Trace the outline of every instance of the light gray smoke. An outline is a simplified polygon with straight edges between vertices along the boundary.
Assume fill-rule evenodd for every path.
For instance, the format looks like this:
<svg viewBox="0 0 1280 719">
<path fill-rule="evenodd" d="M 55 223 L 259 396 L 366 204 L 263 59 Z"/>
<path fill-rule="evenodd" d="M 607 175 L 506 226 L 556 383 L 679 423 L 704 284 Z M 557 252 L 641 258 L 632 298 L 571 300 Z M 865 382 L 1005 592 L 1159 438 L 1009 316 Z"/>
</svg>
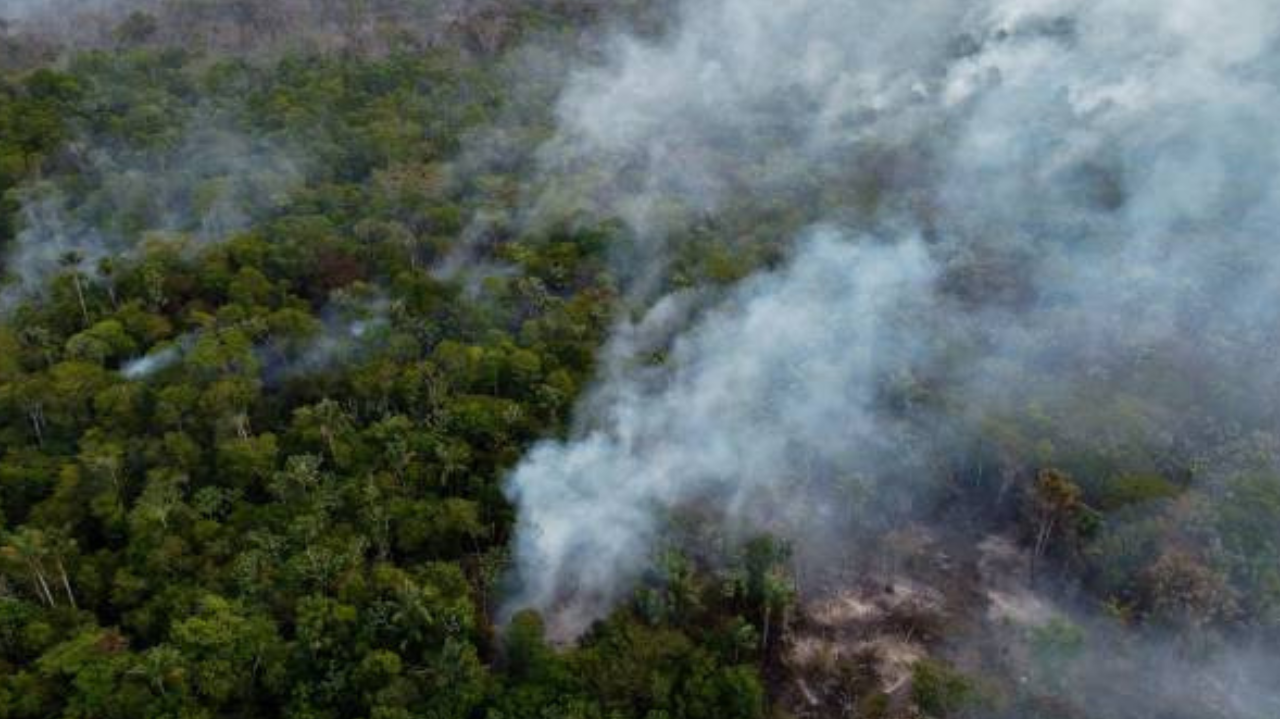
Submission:
<svg viewBox="0 0 1280 719">
<path fill-rule="evenodd" d="M 48 180 L 23 187 L 19 196 L 23 203 L 21 230 L 7 251 L 5 269 L 13 283 L 8 289 L 9 301 L 36 287 L 63 266 L 70 252 L 75 254 L 83 271 L 92 271 L 102 259 L 131 256 L 143 241 L 161 235 L 197 246 L 220 241 L 247 227 L 254 216 L 283 204 L 304 178 L 303 163 L 296 154 L 266 139 L 252 137 L 224 126 L 212 113 L 198 112 L 172 147 L 137 152 L 119 148 L 96 150 L 83 157 L 80 173 L 98 180 L 90 192 L 73 193 Z"/>
<path fill-rule="evenodd" d="M 520 519 L 515 549 L 521 586 L 510 607 L 535 606 L 571 637 L 624 596 L 643 569 L 665 511 L 692 504 L 715 506 L 730 524 L 768 519 L 803 544 L 828 535 L 830 508 L 816 505 L 808 477 L 880 491 L 912 477 L 911 469 L 944 465 L 956 444 L 997 420 L 1069 421 L 1068 436 L 1112 450 L 1131 445 L 1169 453 L 1206 433 L 1275 431 L 1280 382 L 1275 304 L 1280 298 L 1280 147 L 1272 138 L 1280 107 L 1280 6 L 1270 0 L 972 0 L 964 3 L 927 0 L 706 0 L 686 3 L 673 34 L 657 42 L 618 38 L 603 65 L 580 72 L 561 99 L 561 133 L 543 149 L 543 163 L 558 184 L 542 198 L 543 212 L 582 211 L 622 215 L 650 245 L 655 266 L 665 262 L 665 237 L 692 214 L 712 213 L 745 196 L 833 190 L 822 183 L 871 173 L 889 189 L 908 188 L 869 213 L 843 213 L 839 223 L 795 244 L 785 268 L 748 280 L 683 334 L 661 371 L 606 367 L 602 386 L 585 404 L 576 436 L 537 446 L 509 478 Z M 913 160 L 890 168 L 857 164 L 870 151 Z M 885 399 L 915 391 L 928 395 L 921 408 Z M 628 357 L 625 327 L 609 356 Z M 564 207 L 577 193 L 588 198 L 586 207 Z"/>
<path fill-rule="evenodd" d="M 329 303 L 320 313 L 320 320 L 300 336 L 277 336 L 256 350 L 265 368 L 264 379 L 269 383 L 301 378 L 338 367 L 350 366 L 381 345 L 391 324 L 390 303 L 381 295 L 364 285 L 334 293 Z"/>
<path fill-rule="evenodd" d="M 63 10 L 84 11 L 94 9 L 100 10 L 116 2 L 112 0 L 0 0 L 0 19 L 7 19 L 11 20 L 24 19 L 34 15 L 51 13 L 57 10 Z"/>
</svg>

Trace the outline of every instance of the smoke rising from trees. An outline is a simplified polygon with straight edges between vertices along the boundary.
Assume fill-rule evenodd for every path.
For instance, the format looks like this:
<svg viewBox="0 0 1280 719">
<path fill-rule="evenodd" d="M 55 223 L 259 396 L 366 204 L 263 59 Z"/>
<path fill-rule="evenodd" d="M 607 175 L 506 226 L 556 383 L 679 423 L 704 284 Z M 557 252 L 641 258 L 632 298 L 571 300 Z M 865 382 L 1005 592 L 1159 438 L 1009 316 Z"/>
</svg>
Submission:
<svg viewBox="0 0 1280 719">
<path fill-rule="evenodd" d="M 199 117 L 177 130 L 172 146 L 94 152 L 77 159 L 82 175 L 99 180 L 102 185 L 91 193 L 70 193 L 52 183 L 39 183 L 23 189 L 23 227 L 8 250 L 6 269 L 17 282 L 11 292 L 36 287 L 63 265 L 70 252 L 87 268 L 129 255 L 143 239 L 167 233 L 201 244 L 223 240 L 248 226 L 252 218 L 284 203 L 290 191 L 303 182 L 302 161 L 268 140 L 218 126 L 215 120 Z"/>
<path fill-rule="evenodd" d="M 572 637 L 625 596 L 645 570 L 668 513 L 694 504 L 743 531 L 760 524 L 795 540 L 800 552 L 824 550 L 834 528 L 884 520 L 884 505 L 927 494 L 1005 426 L 1048 426 L 1060 444 L 1041 451 L 1046 462 L 1080 447 L 1124 467 L 1195 466 L 1194 490 L 1219 497 L 1232 473 L 1275 469 L 1275 455 L 1256 451 L 1243 466 L 1203 461 L 1219 447 L 1275 434 L 1280 383 L 1274 303 L 1280 294 L 1275 228 L 1280 217 L 1280 158 L 1269 127 L 1280 112 L 1280 7 L 1264 0 L 1149 2 L 1025 0 L 862 2 L 686 2 L 672 34 L 658 41 L 617 37 L 600 65 L 579 71 L 560 100 L 560 134 L 541 151 L 548 175 L 592 178 L 576 211 L 622 215 L 645 245 L 656 273 L 669 263 L 668 238 L 688 222 L 748 197 L 840 193 L 830 184 L 880 188 L 872 203 L 852 192 L 825 204 L 827 227 L 800 234 L 782 268 L 753 277 L 691 323 L 660 368 L 635 366 L 626 328 L 619 331 L 602 384 L 580 409 L 581 428 L 571 439 L 540 444 L 511 475 L 509 492 L 519 509 L 517 608 L 532 604 Z M 1275 698 L 1263 698 L 1228 715 L 1253 716 Z M 863 499 L 843 509 L 834 499 L 844 490 Z M 547 195 L 540 202 L 563 211 L 563 197 Z"/>
</svg>

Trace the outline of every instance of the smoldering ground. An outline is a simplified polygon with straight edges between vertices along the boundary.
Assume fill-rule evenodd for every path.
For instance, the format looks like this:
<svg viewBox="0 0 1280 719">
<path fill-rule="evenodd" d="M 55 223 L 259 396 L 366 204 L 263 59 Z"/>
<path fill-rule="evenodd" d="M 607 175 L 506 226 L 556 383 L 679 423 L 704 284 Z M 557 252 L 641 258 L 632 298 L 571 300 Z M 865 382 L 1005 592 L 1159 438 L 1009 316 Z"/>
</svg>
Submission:
<svg viewBox="0 0 1280 719">
<path fill-rule="evenodd" d="M 635 369 L 625 329 L 616 336 L 600 388 L 583 403 L 575 436 L 538 445 L 512 474 L 509 493 L 519 508 L 517 591 L 508 606 L 541 608 L 570 637 L 623 600 L 645 568 L 666 511 L 691 504 L 713 507 L 729 527 L 765 526 L 795 540 L 799 552 L 823 552 L 840 527 L 880 521 L 888 504 L 908 514 L 929 498 L 948 469 L 966 466 L 977 447 L 999 446 L 1000 426 L 1044 426 L 1059 445 L 1039 451 L 1045 462 L 1080 449 L 1120 466 L 1192 466 L 1194 489 L 1212 497 L 1239 468 L 1200 461 L 1254 435 L 1275 436 L 1280 379 L 1274 302 L 1280 295 L 1275 229 L 1280 213 L 1280 158 L 1267 119 L 1280 116 L 1280 8 L 1264 0 L 1151 2 L 990 0 L 963 2 L 685 2 L 670 34 L 658 40 L 618 37 L 600 63 L 577 72 L 559 103 L 560 131 L 541 151 L 550 190 L 539 196 L 539 211 L 621 215 L 649 250 L 641 255 L 660 275 L 670 258 L 670 239 L 688 219 L 752 199 L 856 185 L 870 155 L 899 158 L 874 207 L 847 197 L 824 205 L 835 226 L 800 234 L 782 267 L 747 280 L 683 331 L 662 368 Z M 1260 716 L 1276 699 L 1265 684 L 1244 680 L 1237 697 L 1256 696 L 1223 716 Z M 846 512 L 827 501 L 843 483 L 874 499 Z M 1274 471 L 1275 455 L 1252 453 L 1251 471 Z M 1139 707 L 1107 706 L 1117 716 L 1134 716 Z"/>
</svg>

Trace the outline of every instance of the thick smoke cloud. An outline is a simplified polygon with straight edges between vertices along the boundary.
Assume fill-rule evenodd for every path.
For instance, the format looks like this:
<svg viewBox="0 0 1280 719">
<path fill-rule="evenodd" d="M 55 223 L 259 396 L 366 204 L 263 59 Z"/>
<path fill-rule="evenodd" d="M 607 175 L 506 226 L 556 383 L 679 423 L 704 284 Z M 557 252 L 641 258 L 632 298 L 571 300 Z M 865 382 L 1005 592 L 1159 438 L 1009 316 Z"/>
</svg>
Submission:
<svg viewBox="0 0 1280 719">
<path fill-rule="evenodd" d="M 871 173 L 891 191 L 873 210 L 839 212 L 839 223 L 796 243 L 785 268 L 749 280 L 686 330 L 662 370 L 630 370 L 622 358 L 605 369 L 603 386 L 583 405 L 581 428 L 571 440 L 541 444 L 513 473 L 509 486 L 521 516 L 516 551 L 522 589 L 510 605 L 539 607 L 569 636 L 604 614 L 638 578 L 667 510 L 693 504 L 716 506 L 732 526 L 766 519 L 805 548 L 851 517 L 829 518 L 833 486 L 851 481 L 876 493 L 957 461 L 955 453 L 992 421 L 1072 417 L 1064 433 L 1118 452 L 1133 445 L 1192 461 L 1221 437 L 1276 432 L 1280 377 L 1274 304 L 1280 297 L 1280 259 L 1275 240 L 1280 212 L 1280 154 L 1271 127 L 1280 115 L 1280 6 L 1268 0 L 1128 2 L 1098 0 L 836 1 L 709 0 L 687 4 L 671 35 L 657 42 L 618 38 L 601 66 L 578 73 L 560 102 L 561 133 L 542 150 L 549 175 L 587 177 L 589 211 L 624 216 L 662 266 L 667 233 L 692 214 L 710 213 L 745 196 L 817 190 L 824 180 Z M 1121 397 L 1128 414 L 1093 418 L 1080 407 L 1116 405 Z M 887 150 L 899 167 L 859 165 L 868 154 Z M 628 358 L 630 332 L 623 328 L 609 357 Z"/>
<path fill-rule="evenodd" d="M 578 73 L 563 96 L 560 108 L 561 134 L 543 150 L 547 169 L 586 175 L 590 181 L 574 189 L 590 203 L 588 208 L 622 216 L 652 239 L 671 229 L 671 221 L 715 208 L 737 193 L 782 192 L 824 171 L 859 144 L 886 144 L 911 139 L 920 122 L 931 118 L 922 108 L 938 80 L 958 23 L 970 12 L 965 3 L 918 1 L 905 5 L 881 2 L 806 2 L 774 3 L 750 0 L 743 2 L 685 2 L 672 37 L 656 42 L 624 37 L 612 42 L 606 65 Z"/>
<path fill-rule="evenodd" d="M 822 230 L 807 242 L 793 265 L 779 273 L 756 278 L 677 343 L 672 353 L 673 375 L 652 386 L 642 375 L 619 380 L 603 409 L 602 428 L 571 444 L 546 444 L 534 451 L 515 476 L 514 493 L 522 508 L 533 510 L 522 550 L 529 561 L 527 600 L 552 609 L 562 597 L 570 602 L 561 617 L 571 623 L 593 618 L 618 598 L 655 539 L 655 509 L 706 498 L 732 516 L 769 507 L 781 512 L 823 510 L 795 506 L 785 494 L 804 465 L 839 466 L 849 473 L 847 492 L 857 493 L 860 470 L 878 473 L 909 438 L 895 435 L 874 414 L 876 380 L 885 370 L 908 364 L 918 348 L 896 311 L 926 293 L 932 269 L 920 242 L 881 247 L 858 247 Z M 760 517 L 792 524 L 812 517 Z"/>
</svg>

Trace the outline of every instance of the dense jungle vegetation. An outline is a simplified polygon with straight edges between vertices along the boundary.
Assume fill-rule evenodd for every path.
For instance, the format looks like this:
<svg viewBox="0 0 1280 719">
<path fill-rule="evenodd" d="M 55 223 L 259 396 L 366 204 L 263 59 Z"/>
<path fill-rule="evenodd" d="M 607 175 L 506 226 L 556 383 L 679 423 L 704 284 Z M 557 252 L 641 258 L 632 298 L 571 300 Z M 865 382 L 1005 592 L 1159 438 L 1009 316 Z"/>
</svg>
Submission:
<svg viewBox="0 0 1280 719">
<path fill-rule="evenodd" d="M 580 38 L 603 18 L 592 3 L 481 3 L 446 28 L 415 32 L 418 2 L 314 3 L 171 1 L 154 11 L 98 17 L 84 33 L 0 31 L 0 238 L 9 261 L 0 342 L 0 718 L 287 717 L 323 719 L 567 718 L 741 719 L 788 715 L 777 691 L 787 621 L 797 603 L 784 542 L 756 537 L 715 567 L 673 552 L 641 593 L 573 646 L 553 646 L 534 612 L 519 613 L 504 627 L 496 613 L 505 580 L 514 516 L 502 482 L 532 442 L 568 433 L 575 404 L 592 382 L 610 328 L 629 307 L 611 257 L 628 239 L 613 220 L 521 222 L 537 147 L 553 133 L 556 80 L 531 81 L 529 43 L 593 52 Z M 1190 458 L 1139 456 L 1097 448 L 1096 416 L 1115 410 L 1108 432 L 1125 432 L 1124 396 L 1082 398 L 1080 431 L 1065 417 L 991 427 L 991 461 L 1008 472 L 975 472 L 974 485 L 1014 484 L 995 519 L 1013 528 L 1048 576 L 1065 576 L 1124 625 L 1164 627 L 1191 644 L 1280 628 L 1280 478 L 1242 470 L 1192 488 Z M 782 254 L 779 243 L 825 206 L 875 203 L 876 187 L 828 185 L 800 202 L 726 212 L 677 237 L 672 287 L 727 286 Z M 1034 705 L 1043 717 L 1075 717 L 1019 695 L 1016 683 L 965 675 L 942 658 L 918 662 L 908 710 L 867 688 L 850 716 L 949 716 Z M 607 19 L 656 32 L 650 3 L 621 3 Z M 980 267 L 955 281 L 970 289 L 998 286 L 1002 267 Z M 1265 448 L 1224 432 L 1222 452 L 1270 452 Z M 1043 645 L 1069 652 L 1073 630 L 1060 627 Z"/>
</svg>

